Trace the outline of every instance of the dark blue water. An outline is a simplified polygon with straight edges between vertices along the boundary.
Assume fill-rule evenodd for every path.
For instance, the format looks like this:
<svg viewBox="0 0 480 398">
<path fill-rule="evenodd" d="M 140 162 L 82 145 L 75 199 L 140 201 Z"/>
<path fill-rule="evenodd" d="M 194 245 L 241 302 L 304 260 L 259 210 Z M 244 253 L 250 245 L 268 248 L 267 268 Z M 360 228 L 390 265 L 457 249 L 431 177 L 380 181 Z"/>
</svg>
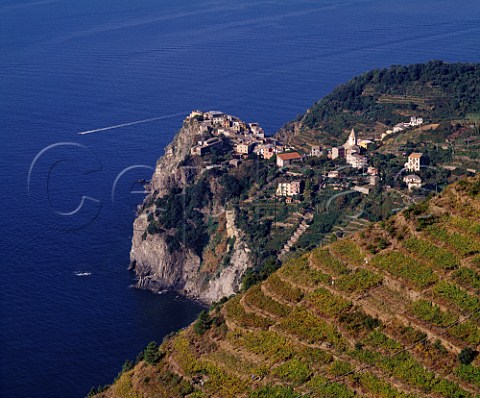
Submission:
<svg viewBox="0 0 480 398">
<path fill-rule="evenodd" d="M 0 5 L 0 168 L 1 354 L 0 395 L 7 397 L 83 397 L 92 385 L 110 382 L 126 358 L 133 358 L 149 340 L 161 340 L 164 335 L 193 321 L 200 307 L 173 295 L 160 296 L 131 289 L 132 277 L 127 270 L 134 206 L 143 199 L 133 181 L 151 174 L 150 169 L 190 109 L 221 109 L 259 123 L 272 133 L 338 84 L 361 72 L 392 64 L 421 62 L 436 58 L 448 61 L 480 61 L 480 3 L 476 0 L 453 1 L 333 0 L 206 1 L 110 0 L 1 0 Z M 77 132 L 163 115 L 161 120 L 85 135 Z M 27 183 L 31 162 L 44 149 L 53 144 L 37 160 L 31 168 L 29 189 Z M 89 197 L 77 213 L 82 196 Z M 112 199 L 112 188 L 118 176 Z M 92 275 L 75 276 L 79 272 Z"/>
</svg>

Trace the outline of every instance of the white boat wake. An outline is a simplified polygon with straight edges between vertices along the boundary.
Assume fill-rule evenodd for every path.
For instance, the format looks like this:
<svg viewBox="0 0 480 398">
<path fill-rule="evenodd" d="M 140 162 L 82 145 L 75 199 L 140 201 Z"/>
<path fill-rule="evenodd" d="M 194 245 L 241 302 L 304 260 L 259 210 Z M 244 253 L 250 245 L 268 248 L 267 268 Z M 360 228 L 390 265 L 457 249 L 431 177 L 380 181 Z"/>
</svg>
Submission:
<svg viewBox="0 0 480 398">
<path fill-rule="evenodd" d="M 146 123 L 158 120 L 161 120 L 170 118 L 184 115 L 188 113 L 189 112 L 179 112 L 181 113 L 169 114 L 171 115 L 166 115 L 150 118 L 124 123 L 96 129 L 79 132 L 76 134 L 82 135 L 95 133 L 129 126 Z"/>
<path fill-rule="evenodd" d="M 82 277 L 85 276 L 89 276 L 93 273 L 89 272 L 74 272 L 74 275 Z"/>
</svg>

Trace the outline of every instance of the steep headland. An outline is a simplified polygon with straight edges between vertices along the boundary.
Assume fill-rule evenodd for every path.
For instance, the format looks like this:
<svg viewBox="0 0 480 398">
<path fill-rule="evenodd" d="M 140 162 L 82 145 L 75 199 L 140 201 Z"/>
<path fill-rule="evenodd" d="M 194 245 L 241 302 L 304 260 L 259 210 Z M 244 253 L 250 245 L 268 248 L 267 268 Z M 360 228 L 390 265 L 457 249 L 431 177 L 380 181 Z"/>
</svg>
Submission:
<svg viewBox="0 0 480 398">
<path fill-rule="evenodd" d="M 216 178 L 208 173 L 206 166 L 189 161 L 191 149 L 195 143 L 208 129 L 196 120 L 188 118 L 170 145 L 166 147 L 164 156 L 159 159 L 149 187 L 150 193 L 140 208 L 135 221 L 131 252 L 131 266 L 138 278 L 137 287 L 155 291 L 176 290 L 190 297 L 209 303 L 237 292 L 241 277 L 250 264 L 249 250 L 240 231 L 234 225 L 234 210 L 228 211 L 222 204 L 218 197 L 222 188 Z"/>
</svg>

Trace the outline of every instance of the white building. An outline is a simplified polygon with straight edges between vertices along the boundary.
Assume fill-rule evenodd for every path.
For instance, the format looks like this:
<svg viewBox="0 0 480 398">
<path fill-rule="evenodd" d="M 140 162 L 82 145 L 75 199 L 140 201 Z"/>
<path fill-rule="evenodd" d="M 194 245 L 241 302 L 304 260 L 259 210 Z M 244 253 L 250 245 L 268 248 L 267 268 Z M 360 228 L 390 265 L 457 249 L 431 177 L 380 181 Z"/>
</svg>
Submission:
<svg viewBox="0 0 480 398">
<path fill-rule="evenodd" d="M 318 157 L 322 156 L 323 152 L 322 147 L 318 145 L 313 145 L 311 148 L 311 150 L 310 155 L 313 156 Z"/>
<path fill-rule="evenodd" d="M 353 187 L 353 191 L 354 190 L 361 193 L 365 195 L 368 195 L 370 192 L 372 188 L 372 186 L 370 185 L 365 185 L 359 186 L 361 185 L 357 185 Z"/>
<path fill-rule="evenodd" d="M 222 113 L 216 113 L 212 115 L 212 120 L 213 124 L 222 124 L 226 119 L 226 115 Z"/>
<path fill-rule="evenodd" d="M 409 171 L 420 171 L 421 165 L 422 165 L 423 155 L 422 153 L 421 153 L 414 152 L 409 155 L 407 163 L 404 164 L 405 168 Z"/>
<path fill-rule="evenodd" d="M 413 126 L 418 126 L 422 124 L 423 124 L 423 118 L 418 118 L 414 116 L 413 115 L 410 119 L 410 126 L 415 127 Z"/>
<path fill-rule="evenodd" d="M 336 147 L 332 148 L 331 153 L 331 159 L 333 160 L 337 158 L 341 158 L 345 157 L 345 149 L 342 145 L 341 147 Z"/>
<path fill-rule="evenodd" d="M 332 170 L 334 171 L 330 171 L 327 176 L 329 178 L 337 178 L 341 177 L 341 175 L 339 171 L 337 170 Z"/>
<path fill-rule="evenodd" d="M 277 188 L 276 195 L 279 196 L 287 196 L 291 197 L 292 196 L 301 194 L 301 181 L 293 181 L 291 182 L 283 182 L 279 183 Z"/>
<path fill-rule="evenodd" d="M 235 149 L 237 153 L 247 155 L 251 153 L 254 145 L 253 143 L 241 143 L 237 144 Z"/>
<path fill-rule="evenodd" d="M 347 156 L 346 161 L 351 167 L 359 169 L 365 167 L 368 165 L 368 159 L 364 156 L 361 155 L 357 153 L 353 153 L 348 155 Z"/>
<path fill-rule="evenodd" d="M 267 159 L 267 160 L 271 158 L 276 154 L 276 147 L 270 144 L 262 144 L 257 146 L 258 151 L 257 155 L 261 156 L 263 159 Z"/>
<path fill-rule="evenodd" d="M 422 185 L 422 181 L 420 177 L 416 175 L 412 174 L 404 177 L 403 180 L 406 183 L 409 190 L 422 188 L 421 187 Z"/>
<path fill-rule="evenodd" d="M 210 152 L 211 152 L 212 148 L 221 148 L 223 145 L 223 141 L 222 141 L 216 137 L 214 137 L 204 141 L 198 141 L 198 144 L 192 147 L 190 151 L 191 155 L 203 156 L 204 155 Z"/>
<path fill-rule="evenodd" d="M 195 117 L 203 117 L 204 113 L 202 111 L 198 110 L 194 110 L 190 113 L 189 118 L 191 119 Z"/>
</svg>

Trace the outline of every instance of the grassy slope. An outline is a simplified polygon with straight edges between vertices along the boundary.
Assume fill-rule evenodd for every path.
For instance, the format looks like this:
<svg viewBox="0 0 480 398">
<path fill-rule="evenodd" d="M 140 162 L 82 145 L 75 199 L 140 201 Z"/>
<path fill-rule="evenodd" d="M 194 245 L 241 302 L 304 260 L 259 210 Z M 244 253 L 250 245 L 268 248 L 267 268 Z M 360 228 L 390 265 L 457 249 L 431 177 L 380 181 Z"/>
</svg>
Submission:
<svg viewBox="0 0 480 398">
<path fill-rule="evenodd" d="M 412 115 L 417 115 L 433 121 L 452 120 L 470 117 L 478 117 L 480 113 L 480 65 L 459 63 L 450 64 L 437 61 L 427 63 L 404 66 L 395 66 L 385 69 L 374 70 L 358 76 L 334 89 L 331 93 L 313 105 L 298 121 L 287 124 L 279 133 L 279 137 L 286 141 L 300 145 L 317 141 L 330 144 L 343 143 L 351 128 L 355 127 L 369 135 L 384 131 L 390 126 L 406 120 Z"/>
<path fill-rule="evenodd" d="M 162 358 L 155 366 L 140 361 L 133 370 L 124 373 L 101 397 L 311 397 L 474 397 L 480 395 L 480 361 L 478 357 L 470 366 L 459 365 L 458 352 L 467 346 L 480 349 L 480 220 L 480 177 L 459 182 L 431 201 L 410 208 L 387 221 L 374 225 L 350 238 L 316 250 L 289 262 L 264 282 L 211 311 L 209 316 L 216 320 L 204 334 L 197 334 L 192 325 L 164 342 L 160 348 Z"/>
</svg>

